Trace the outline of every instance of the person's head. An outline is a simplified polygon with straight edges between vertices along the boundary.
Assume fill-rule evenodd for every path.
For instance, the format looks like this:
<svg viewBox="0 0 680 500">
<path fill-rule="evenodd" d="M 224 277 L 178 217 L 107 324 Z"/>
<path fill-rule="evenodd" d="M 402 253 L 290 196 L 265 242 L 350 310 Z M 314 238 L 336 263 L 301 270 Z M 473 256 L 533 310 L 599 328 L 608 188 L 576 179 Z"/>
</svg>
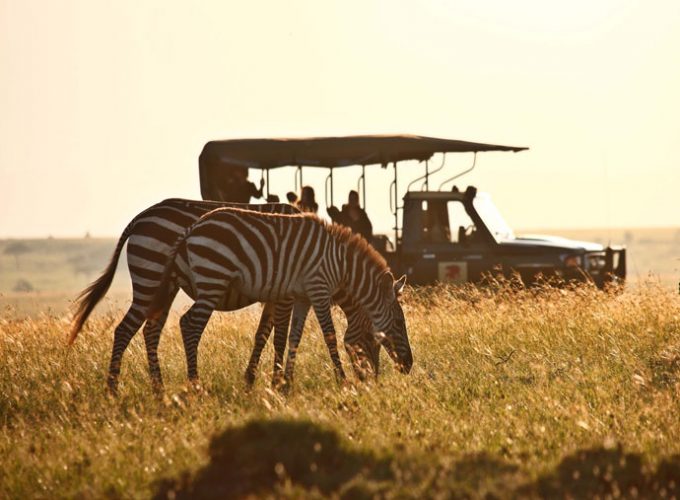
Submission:
<svg viewBox="0 0 680 500">
<path fill-rule="evenodd" d="M 305 204 L 311 205 L 311 204 L 315 203 L 315 194 L 314 189 L 310 186 L 303 186 L 301 192 L 300 201 Z"/>
<path fill-rule="evenodd" d="M 348 203 L 350 207 L 359 207 L 359 195 L 357 191 L 353 190 L 352 189 L 349 193 L 348 198 Z"/>
<path fill-rule="evenodd" d="M 297 194 L 291 191 L 286 193 L 286 197 L 289 203 L 294 204 L 298 199 L 298 198 Z"/>
</svg>

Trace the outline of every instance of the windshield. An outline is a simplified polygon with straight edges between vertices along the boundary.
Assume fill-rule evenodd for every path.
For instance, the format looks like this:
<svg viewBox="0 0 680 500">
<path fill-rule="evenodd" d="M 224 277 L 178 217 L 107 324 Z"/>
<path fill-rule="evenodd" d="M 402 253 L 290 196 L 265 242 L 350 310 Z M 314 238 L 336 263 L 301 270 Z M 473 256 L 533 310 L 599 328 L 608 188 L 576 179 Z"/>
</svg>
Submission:
<svg viewBox="0 0 680 500">
<path fill-rule="evenodd" d="M 496 241 L 509 240 L 516 239 L 513 231 L 503 218 L 487 193 L 478 193 L 473 201 L 473 205 L 481 218 Z"/>
</svg>

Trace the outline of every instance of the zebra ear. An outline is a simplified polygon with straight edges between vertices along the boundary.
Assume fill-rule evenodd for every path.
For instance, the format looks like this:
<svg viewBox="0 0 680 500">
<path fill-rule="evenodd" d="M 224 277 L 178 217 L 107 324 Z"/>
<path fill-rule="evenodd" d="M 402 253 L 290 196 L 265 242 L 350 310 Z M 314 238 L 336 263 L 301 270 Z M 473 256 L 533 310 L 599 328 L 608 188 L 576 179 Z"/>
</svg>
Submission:
<svg viewBox="0 0 680 500">
<path fill-rule="evenodd" d="M 398 296 L 400 295 L 406 283 L 406 275 L 402 275 L 402 277 L 398 279 L 400 280 L 395 281 L 393 286 L 395 295 Z"/>
<path fill-rule="evenodd" d="M 390 294 L 393 290 L 394 278 L 391 272 L 387 271 L 380 276 L 380 286 L 384 293 Z"/>
</svg>

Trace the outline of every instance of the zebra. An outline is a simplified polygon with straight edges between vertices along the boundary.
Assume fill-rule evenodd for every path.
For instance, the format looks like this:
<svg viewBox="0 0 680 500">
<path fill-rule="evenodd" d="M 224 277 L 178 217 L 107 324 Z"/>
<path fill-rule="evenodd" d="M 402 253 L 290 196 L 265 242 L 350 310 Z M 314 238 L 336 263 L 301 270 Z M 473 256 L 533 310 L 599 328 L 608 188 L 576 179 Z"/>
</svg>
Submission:
<svg viewBox="0 0 680 500">
<path fill-rule="evenodd" d="M 147 319 L 154 320 L 162 315 L 172 297 L 172 278 L 175 259 L 179 256 L 186 261 L 196 297 L 194 303 L 180 319 L 181 335 L 197 349 L 201 335 L 212 313 L 218 306 L 225 289 L 235 289 L 252 300 L 270 302 L 292 298 L 309 301 L 318 319 L 334 365 L 336 379 L 341 382 L 345 377 L 337 351 L 337 342 L 330 312 L 332 294 L 343 288 L 359 305 L 371 320 L 376 336 L 403 373 L 409 373 L 413 362 L 404 316 L 398 298 L 407 278 L 403 276 L 396 282 L 383 257 L 359 235 L 353 235 L 349 228 L 329 224 L 312 214 L 289 215 L 260 213 L 234 208 L 223 208 L 207 213 L 189 228 L 171 251 L 157 291 L 147 312 Z"/>
<path fill-rule="evenodd" d="M 108 290 L 113 279 L 118 261 L 124 245 L 127 240 L 128 266 L 133 286 L 133 299 L 129 309 L 115 330 L 113 346 L 107 381 L 110 392 L 116 393 L 122 357 L 131 339 L 145 321 L 144 315 L 151 299 L 151 295 L 157 286 L 170 249 L 186 228 L 204 214 L 216 208 L 228 206 L 242 206 L 251 210 L 290 213 L 298 213 L 298 209 L 286 204 L 244 205 L 231 203 L 198 201 L 174 198 L 164 200 L 139 213 L 127 226 L 120 237 L 112 257 L 104 273 L 78 296 L 69 339 L 71 345 L 92 311 Z M 370 370 L 377 375 L 379 368 L 379 348 L 372 338 L 370 321 L 346 294 L 340 293 L 335 299 L 347 316 L 348 326 L 345 338 L 345 346 L 357 374 L 362 380 Z M 265 304 L 255 337 L 254 347 L 245 374 L 246 382 L 252 386 L 261 353 L 269 337 L 273 324 L 277 325 L 275 337 L 275 381 L 281 378 L 280 372 L 286 343 L 291 304 L 284 302 L 276 305 L 270 303 Z M 167 310 L 157 321 L 147 321 L 143 330 L 153 390 L 160 391 L 163 385 L 157 353 L 161 330 L 167 318 Z M 222 306 L 223 310 L 234 310 L 249 305 L 254 302 L 233 291 L 227 291 Z M 195 355 L 188 349 L 186 353 L 188 372 L 195 364 Z M 174 290 L 181 286 L 191 294 L 190 288 L 178 282 Z"/>
</svg>

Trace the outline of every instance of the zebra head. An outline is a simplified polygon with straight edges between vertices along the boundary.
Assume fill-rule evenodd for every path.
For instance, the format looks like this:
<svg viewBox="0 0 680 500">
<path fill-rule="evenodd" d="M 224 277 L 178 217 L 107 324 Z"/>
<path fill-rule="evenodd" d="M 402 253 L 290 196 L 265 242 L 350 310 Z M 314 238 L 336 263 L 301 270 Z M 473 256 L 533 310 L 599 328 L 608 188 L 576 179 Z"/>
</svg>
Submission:
<svg viewBox="0 0 680 500">
<path fill-rule="evenodd" d="M 407 280 L 405 275 L 395 281 L 392 273 L 388 271 L 381 275 L 379 283 L 379 290 L 381 298 L 382 308 L 379 320 L 374 324 L 377 328 L 375 335 L 378 340 L 385 348 L 390 356 L 397 364 L 402 373 L 409 373 L 413 363 L 413 357 L 409 342 L 404 314 L 399 301 L 399 297 Z"/>
</svg>

